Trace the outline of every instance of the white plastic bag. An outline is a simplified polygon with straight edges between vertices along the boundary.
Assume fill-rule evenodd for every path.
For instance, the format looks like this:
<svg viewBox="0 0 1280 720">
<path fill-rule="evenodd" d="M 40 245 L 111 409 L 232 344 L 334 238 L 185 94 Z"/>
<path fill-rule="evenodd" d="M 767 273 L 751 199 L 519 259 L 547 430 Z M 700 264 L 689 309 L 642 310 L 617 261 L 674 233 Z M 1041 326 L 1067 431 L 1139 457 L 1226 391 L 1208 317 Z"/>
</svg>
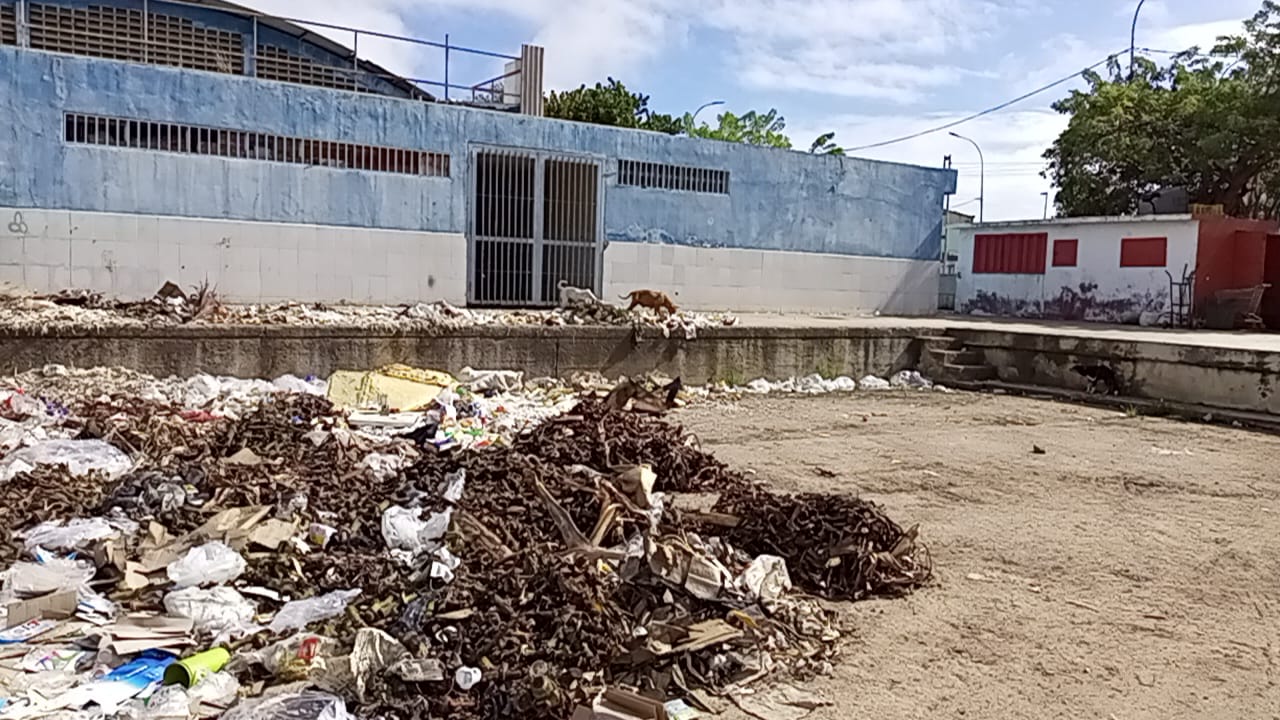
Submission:
<svg viewBox="0 0 1280 720">
<path fill-rule="evenodd" d="M 737 580 L 738 586 L 754 600 L 770 601 L 775 600 L 793 587 L 785 561 L 782 557 L 770 555 L 760 555 L 755 558 Z"/>
<path fill-rule="evenodd" d="M 933 383 L 918 372 L 914 370 L 903 370 L 897 374 L 891 379 L 890 384 L 894 387 L 903 387 L 923 389 L 931 388 Z"/>
<path fill-rule="evenodd" d="M 113 446 L 101 440 L 46 440 L 31 446 L 15 451 L 0 461 L 0 482 L 7 482 L 18 474 L 42 465 L 65 465 L 73 476 L 82 476 L 94 471 L 102 472 L 109 480 L 117 479 L 132 469 L 133 463 L 129 456 Z"/>
<path fill-rule="evenodd" d="M 887 390 L 891 387 L 889 382 L 881 378 L 872 375 L 868 375 L 858 382 L 859 389 L 866 391 L 872 391 Z"/>
<path fill-rule="evenodd" d="M 365 456 L 359 467 L 367 471 L 380 481 L 389 479 L 402 469 L 410 464 L 409 460 L 401 456 L 397 455 L 378 453 L 372 453 Z"/>
<path fill-rule="evenodd" d="M 496 391 L 505 393 L 520 390 L 523 386 L 524 373 L 519 371 L 505 370 L 475 370 L 467 366 L 457 376 L 459 382 L 465 385 L 474 392 Z"/>
<path fill-rule="evenodd" d="M 291 374 L 286 374 L 274 380 L 272 384 L 276 391 L 296 394 L 325 395 L 327 391 L 327 382 L 323 380 L 308 381 Z"/>
<path fill-rule="evenodd" d="M 466 477 L 466 468 L 461 468 L 456 471 L 445 475 L 445 488 L 442 494 L 444 499 L 451 503 L 457 503 L 461 498 L 465 489 Z"/>
<path fill-rule="evenodd" d="M 302 629 L 313 623 L 331 618 L 343 613 L 350 602 L 361 594 L 361 589 L 334 591 L 325 595 L 287 603 L 277 614 L 269 626 L 270 631 L 277 634 L 292 630 Z"/>
<path fill-rule="evenodd" d="M 241 702 L 222 715 L 223 720 L 355 720 L 347 711 L 343 698 L 327 693 L 307 690 L 296 694 L 285 694 L 266 697 L 257 700 Z"/>
<path fill-rule="evenodd" d="M 167 613 L 173 616 L 192 619 L 197 630 L 213 633 L 217 639 L 223 641 L 248 634 L 257 629 L 253 624 L 256 606 L 233 588 L 222 586 L 208 589 L 191 587 L 169 593 L 164 598 L 164 606 Z"/>
<path fill-rule="evenodd" d="M 205 675 L 196 685 L 187 691 L 193 711 L 197 709 L 199 704 L 204 703 L 217 707 L 226 707 L 235 701 L 240 688 L 240 683 L 235 676 L 227 672 L 218 672 Z"/>
<path fill-rule="evenodd" d="M 246 563 L 239 553 L 222 542 L 215 541 L 192 549 L 183 557 L 171 563 L 167 569 L 168 578 L 178 589 L 203 585 L 219 585 L 235 579 L 246 569 Z"/>
<path fill-rule="evenodd" d="M 18 596 L 29 597 L 42 595 L 52 592 L 77 589 L 87 584 L 97 572 L 92 562 L 54 557 L 46 557 L 37 563 L 19 562 L 14 564 L 8 572 L 6 587 Z"/>
<path fill-rule="evenodd" d="M 25 547 L 29 550 L 39 547 L 51 550 L 70 550 L 86 546 L 94 541 L 114 537 L 119 533 L 103 518 L 92 518 L 88 519 L 73 519 L 64 523 L 60 521 L 45 522 L 23 533 Z"/>
<path fill-rule="evenodd" d="M 407 509 L 401 506 L 394 505 L 387 508 L 382 519 L 382 534 L 389 548 L 393 550 L 402 550 L 418 555 L 430 551 L 448 531 L 452 515 L 452 509 L 433 514 L 426 522 L 421 519 L 422 508 Z"/>
</svg>

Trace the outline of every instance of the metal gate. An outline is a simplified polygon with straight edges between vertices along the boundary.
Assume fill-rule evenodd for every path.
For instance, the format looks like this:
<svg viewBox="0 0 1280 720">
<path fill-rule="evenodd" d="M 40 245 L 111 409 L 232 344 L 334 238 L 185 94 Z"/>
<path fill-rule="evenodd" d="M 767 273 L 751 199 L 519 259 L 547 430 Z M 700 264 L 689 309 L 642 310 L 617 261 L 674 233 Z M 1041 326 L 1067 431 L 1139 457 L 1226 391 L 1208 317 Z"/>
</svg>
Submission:
<svg viewBox="0 0 1280 720">
<path fill-rule="evenodd" d="M 492 147 L 472 147 L 468 223 L 468 304 L 483 306 L 524 306 L 555 305 L 558 299 L 557 285 L 562 280 L 573 287 L 588 288 L 599 294 L 602 271 L 603 183 L 601 159 L 595 157 Z"/>
</svg>

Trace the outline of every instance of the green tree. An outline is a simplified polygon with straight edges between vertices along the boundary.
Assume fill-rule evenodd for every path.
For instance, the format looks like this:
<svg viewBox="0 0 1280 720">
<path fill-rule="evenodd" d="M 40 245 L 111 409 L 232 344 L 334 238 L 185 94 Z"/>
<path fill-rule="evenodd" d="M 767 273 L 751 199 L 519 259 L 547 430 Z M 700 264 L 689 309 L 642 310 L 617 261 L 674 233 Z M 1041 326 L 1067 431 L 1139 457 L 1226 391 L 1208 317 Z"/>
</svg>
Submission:
<svg viewBox="0 0 1280 720">
<path fill-rule="evenodd" d="M 811 144 L 809 152 L 812 154 L 825 154 L 842 156 L 845 154 L 843 148 L 834 143 L 835 132 L 829 132 L 821 135 Z"/>
<path fill-rule="evenodd" d="M 597 83 L 594 87 L 582 86 L 577 89 L 563 92 L 550 92 L 545 103 L 545 116 L 561 119 L 620 127 L 644 129 L 678 135 L 683 126 L 681 121 L 669 115 L 654 113 L 648 108 L 649 96 L 629 91 L 622 83 L 609 77 L 607 84 Z"/>
<path fill-rule="evenodd" d="M 1044 155 L 1049 164 L 1045 174 L 1058 187 L 1057 208 L 1062 216 L 1124 214 L 1136 211 L 1140 202 L 1162 187 L 1184 187 L 1193 203 L 1221 204 L 1228 214 L 1247 217 L 1273 216 L 1280 211 L 1280 4 L 1266 0 L 1258 13 L 1245 23 L 1244 34 L 1223 38 L 1205 55 L 1195 48 L 1174 57 L 1166 67 L 1142 59 L 1131 77 L 1114 59 L 1108 65 L 1106 78 L 1096 73 L 1085 73 L 1088 90 L 1076 91 L 1053 105 L 1054 109 L 1071 117 L 1067 127 Z"/>
<path fill-rule="evenodd" d="M 788 149 L 792 147 L 791 140 L 782 132 L 785 128 L 785 120 L 775 108 L 763 114 L 750 111 L 740 116 L 728 111 L 717 116 L 718 125 L 714 128 L 706 124 L 695 125 L 691 114 L 686 114 L 683 119 L 684 132 L 689 136 L 762 146 Z"/>
</svg>

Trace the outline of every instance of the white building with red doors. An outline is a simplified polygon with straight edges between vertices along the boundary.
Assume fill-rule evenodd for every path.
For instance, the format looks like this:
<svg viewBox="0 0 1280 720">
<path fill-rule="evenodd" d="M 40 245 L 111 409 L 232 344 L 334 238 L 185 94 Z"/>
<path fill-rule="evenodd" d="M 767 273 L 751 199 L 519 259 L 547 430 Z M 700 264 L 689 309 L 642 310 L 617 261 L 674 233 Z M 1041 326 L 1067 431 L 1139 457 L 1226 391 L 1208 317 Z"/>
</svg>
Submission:
<svg viewBox="0 0 1280 720">
<path fill-rule="evenodd" d="M 958 253 L 956 311 L 965 314 L 1125 323 L 1165 324 L 1181 292 L 1172 286 L 1189 281 L 1193 307 L 1198 311 L 1210 305 L 1219 291 L 1253 287 L 1266 283 L 1280 287 L 1280 237 L 1276 222 L 1184 214 L 1178 215 L 1067 218 L 1039 221 L 999 222 L 964 225 L 952 228 Z M 1262 312 L 1280 321 L 1280 296 L 1268 291 Z"/>
</svg>

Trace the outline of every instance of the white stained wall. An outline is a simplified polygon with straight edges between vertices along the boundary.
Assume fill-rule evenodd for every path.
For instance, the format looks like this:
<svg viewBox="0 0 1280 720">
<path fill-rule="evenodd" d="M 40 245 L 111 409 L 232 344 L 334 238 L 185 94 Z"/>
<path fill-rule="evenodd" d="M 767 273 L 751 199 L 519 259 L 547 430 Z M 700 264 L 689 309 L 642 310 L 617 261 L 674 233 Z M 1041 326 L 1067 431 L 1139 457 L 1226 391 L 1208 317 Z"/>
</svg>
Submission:
<svg viewBox="0 0 1280 720">
<path fill-rule="evenodd" d="M 904 315 L 928 315 L 936 312 L 938 296 L 938 262 L 799 252 L 700 247 L 610 241 L 604 253 L 603 298 L 618 303 L 618 297 L 640 288 L 667 291 L 681 308 L 695 310 L 868 313 Z"/>
<path fill-rule="evenodd" d="M 308 302 L 391 304 L 444 300 L 461 305 L 466 297 L 466 244 L 464 235 L 455 234 L 86 212 L 0 208 L 0 282 L 39 292 L 53 292 L 70 288 L 87 289 L 130 300 L 151 297 L 168 280 L 187 290 L 207 279 L 226 300 L 239 303 Z"/>
<path fill-rule="evenodd" d="M 954 228 L 959 250 L 956 310 L 961 313 L 1036 316 L 1069 291 L 1079 294 L 1096 285 L 1087 294 L 1099 309 L 1086 312 L 1084 319 L 1110 321 L 1135 321 L 1137 316 L 1115 316 L 1103 309 L 1102 302 L 1128 300 L 1135 306 L 1150 297 L 1155 310 L 1166 310 L 1170 286 L 1167 270 L 1180 281 L 1185 266 L 1189 271 L 1195 268 L 1198 243 L 1199 222 L 1188 215 L 1116 218 L 1084 218 L 961 226 Z M 1045 274 L 975 274 L 973 270 L 975 234 L 1048 233 Z M 1127 237 L 1167 237 L 1166 267 L 1120 267 L 1121 241 Z M 1055 239 L 1077 239 L 1077 263 L 1075 267 L 1053 267 L 1053 247 Z M 1001 301 L 998 309 L 991 309 L 989 300 L 993 296 Z"/>
</svg>

